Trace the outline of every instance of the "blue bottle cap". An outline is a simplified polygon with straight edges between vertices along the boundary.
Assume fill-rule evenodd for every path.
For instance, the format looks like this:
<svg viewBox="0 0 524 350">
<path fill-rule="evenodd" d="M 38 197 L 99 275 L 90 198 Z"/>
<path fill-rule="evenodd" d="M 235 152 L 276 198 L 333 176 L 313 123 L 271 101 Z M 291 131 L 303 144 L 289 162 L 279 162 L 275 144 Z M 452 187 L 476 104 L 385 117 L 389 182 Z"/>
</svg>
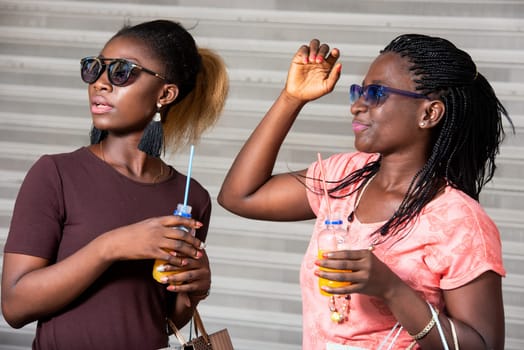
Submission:
<svg viewBox="0 0 524 350">
<path fill-rule="evenodd" d="M 335 220 L 327 219 L 323 222 L 327 225 L 339 225 L 343 223 L 344 222 L 340 219 Z"/>
<path fill-rule="evenodd" d="M 191 218 L 191 213 L 192 207 L 188 205 L 179 204 L 178 203 L 177 208 L 173 213 L 173 215 L 181 216 L 187 218 Z"/>
</svg>

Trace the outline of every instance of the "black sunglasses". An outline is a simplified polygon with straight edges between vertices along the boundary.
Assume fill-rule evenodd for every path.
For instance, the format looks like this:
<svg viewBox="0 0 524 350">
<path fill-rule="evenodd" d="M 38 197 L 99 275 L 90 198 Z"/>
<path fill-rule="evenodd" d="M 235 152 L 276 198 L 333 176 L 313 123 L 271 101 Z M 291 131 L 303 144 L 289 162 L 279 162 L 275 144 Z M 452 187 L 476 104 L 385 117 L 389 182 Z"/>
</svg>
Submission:
<svg viewBox="0 0 524 350">
<path fill-rule="evenodd" d="M 390 94 L 398 94 L 403 96 L 415 98 L 431 99 L 425 95 L 404 90 L 397 89 L 376 84 L 372 84 L 362 87 L 356 84 L 352 84 L 350 88 L 350 103 L 352 104 L 356 102 L 360 97 L 364 97 L 363 103 L 367 106 L 378 106 L 381 102 L 385 101 L 385 98 Z"/>
<path fill-rule="evenodd" d="M 81 77 L 84 82 L 90 84 L 97 81 L 107 66 L 109 82 L 116 86 L 122 86 L 127 83 L 132 75 L 134 70 L 139 70 L 145 72 L 161 79 L 166 80 L 163 76 L 128 60 L 119 58 L 105 58 L 90 56 L 81 59 L 80 63 L 81 65 Z"/>
</svg>

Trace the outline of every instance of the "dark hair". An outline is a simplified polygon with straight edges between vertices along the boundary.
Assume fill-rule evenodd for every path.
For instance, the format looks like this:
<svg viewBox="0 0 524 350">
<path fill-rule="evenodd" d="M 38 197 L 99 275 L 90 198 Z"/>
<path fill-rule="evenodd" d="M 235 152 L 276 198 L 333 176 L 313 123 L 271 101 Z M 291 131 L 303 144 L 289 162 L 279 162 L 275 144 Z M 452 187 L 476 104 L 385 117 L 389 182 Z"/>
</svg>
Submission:
<svg viewBox="0 0 524 350">
<path fill-rule="evenodd" d="M 197 142 L 204 131 L 215 124 L 223 109 L 228 92 L 229 82 L 225 64 L 219 55 L 211 50 L 197 47 L 195 40 L 189 32 L 180 24 L 169 20 L 155 20 L 131 26 L 125 26 L 112 37 L 110 41 L 118 37 L 128 37 L 138 39 L 151 50 L 151 55 L 165 65 L 164 75 L 167 83 L 172 83 L 177 85 L 179 92 L 175 101 L 161 110 L 165 141 L 175 150 L 184 145 Z"/>
<path fill-rule="evenodd" d="M 385 234 L 391 229 L 397 232 L 406 227 L 409 222 L 417 216 L 425 205 L 432 200 L 447 183 L 477 200 L 484 185 L 492 179 L 496 168 L 495 157 L 499 152 L 499 146 L 504 137 L 502 114 L 506 117 L 513 126 L 507 112 L 482 74 L 478 72 L 475 64 L 467 53 L 459 49 L 449 41 L 441 38 L 415 34 L 399 35 L 382 50 L 381 54 L 391 52 L 398 54 L 408 60 L 417 90 L 423 94 L 429 95 L 444 102 L 445 112 L 443 118 L 433 132 L 433 141 L 431 153 L 425 165 L 413 179 L 407 192 L 400 206 L 395 213 L 380 229 L 381 234 Z M 358 189 L 372 176 L 377 172 L 380 166 L 380 159 L 342 179 L 338 185 L 330 190 L 332 194 L 353 183 L 362 181 Z"/>
<path fill-rule="evenodd" d="M 159 59 L 161 63 L 165 65 L 165 70 L 164 74 L 167 82 L 177 84 L 179 91 L 177 101 L 182 100 L 188 93 L 192 91 L 196 83 L 196 78 L 201 66 L 201 59 L 195 41 L 189 32 L 178 23 L 167 20 L 153 20 L 155 21 L 146 22 L 131 26 L 125 26 L 114 35 L 111 40 L 118 37 L 130 37 L 139 39 L 147 46 L 148 46 L 154 57 Z"/>
</svg>

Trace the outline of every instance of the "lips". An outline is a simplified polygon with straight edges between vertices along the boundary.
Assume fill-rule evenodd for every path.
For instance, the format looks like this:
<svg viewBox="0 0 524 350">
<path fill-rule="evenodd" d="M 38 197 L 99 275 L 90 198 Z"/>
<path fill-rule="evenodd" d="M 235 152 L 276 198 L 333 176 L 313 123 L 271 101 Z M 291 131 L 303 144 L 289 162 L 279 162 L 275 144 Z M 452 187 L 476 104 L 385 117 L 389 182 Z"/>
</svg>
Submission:
<svg viewBox="0 0 524 350">
<path fill-rule="evenodd" d="M 369 125 L 362 123 L 358 121 L 353 121 L 352 124 L 352 128 L 354 132 L 361 132 L 369 128 Z"/>
<path fill-rule="evenodd" d="M 106 113 L 112 110 L 113 106 L 104 98 L 100 96 L 94 96 L 91 100 L 91 110 L 92 114 L 101 114 Z"/>
</svg>

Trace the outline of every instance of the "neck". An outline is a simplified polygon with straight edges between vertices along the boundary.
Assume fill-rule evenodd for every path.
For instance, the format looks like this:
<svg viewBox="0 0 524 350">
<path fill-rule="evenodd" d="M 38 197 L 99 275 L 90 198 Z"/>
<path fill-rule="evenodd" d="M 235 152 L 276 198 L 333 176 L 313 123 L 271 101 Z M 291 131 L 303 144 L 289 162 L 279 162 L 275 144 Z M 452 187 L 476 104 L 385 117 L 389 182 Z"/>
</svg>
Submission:
<svg viewBox="0 0 524 350">
<path fill-rule="evenodd" d="M 376 175 L 375 183 L 385 192 L 399 192 L 406 193 L 412 180 L 423 167 L 425 165 L 426 159 L 411 159 L 408 157 L 399 158 L 383 157 L 381 161 L 380 168 Z"/>
<path fill-rule="evenodd" d="M 127 177 L 140 182 L 153 183 L 157 182 L 164 176 L 164 165 L 161 159 L 148 156 L 148 155 L 129 144 L 125 143 L 112 142 L 105 139 L 98 144 L 98 155 L 103 161 Z"/>
</svg>

